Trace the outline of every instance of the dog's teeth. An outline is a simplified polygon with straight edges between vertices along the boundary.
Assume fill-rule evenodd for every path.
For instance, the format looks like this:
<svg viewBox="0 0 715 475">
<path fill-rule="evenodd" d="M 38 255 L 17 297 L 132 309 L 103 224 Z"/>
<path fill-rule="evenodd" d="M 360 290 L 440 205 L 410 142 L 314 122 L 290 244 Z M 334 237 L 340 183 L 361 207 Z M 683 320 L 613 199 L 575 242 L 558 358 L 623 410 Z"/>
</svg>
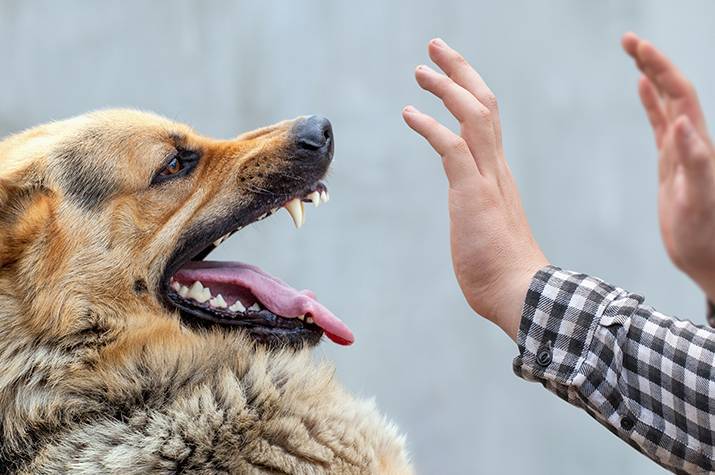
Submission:
<svg viewBox="0 0 715 475">
<path fill-rule="evenodd" d="M 229 233 L 225 235 L 213 242 L 214 246 L 218 247 L 220 245 L 224 242 L 230 237 L 231 233 Z"/>
<path fill-rule="evenodd" d="M 327 192 L 328 191 L 322 190 L 320 193 L 320 198 L 323 203 L 327 203 L 329 200 L 329 196 Z"/>
<path fill-rule="evenodd" d="M 315 205 L 313 206 L 318 207 L 320 204 L 321 200 L 320 193 L 317 191 L 313 191 L 306 197 Z"/>
<path fill-rule="evenodd" d="M 179 292 L 181 288 L 182 287 L 180 283 L 176 281 L 172 281 L 171 286 L 171 287 L 174 291 Z"/>
<path fill-rule="evenodd" d="M 313 318 L 309 316 L 307 316 L 305 320 L 305 322 L 309 324 L 313 324 L 314 322 Z"/>
<path fill-rule="evenodd" d="M 220 308 L 227 308 L 227 305 L 221 294 L 219 294 L 215 297 L 209 300 L 209 304 L 211 307 Z"/>
<path fill-rule="evenodd" d="M 195 281 L 191 286 L 189 289 L 189 293 L 188 296 L 192 298 L 199 296 L 203 293 L 204 288 L 201 282 L 199 281 Z"/>
<path fill-rule="evenodd" d="M 189 289 L 187 286 L 181 285 L 177 292 L 183 298 L 187 298 L 189 293 Z"/>
<path fill-rule="evenodd" d="M 200 303 L 203 303 L 211 299 L 212 298 L 212 294 L 210 290 L 210 288 L 206 287 L 203 290 L 202 296 L 202 300 L 200 300 Z"/>
<path fill-rule="evenodd" d="M 192 299 L 201 303 L 205 302 L 210 298 L 210 290 L 209 293 L 209 297 L 206 299 L 206 290 L 200 282 L 196 281 L 189 289 L 187 297 Z"/>
<path fill-rule="evenodd" d="M 255 302 L 255 303 L 251 305 L 248 309 L 248 310 L 257 311 L 261 310 L 261 307 L 259 303 L 257 302 Z"/>
<path fill-rule="evenodd" d="M 304 207 L 302 202 L 299 198 L 295 198 L 284 205 L 284 206 L 290 215 L 293 221 L 296 228 L 300 228 L 304 223 Z"/>
<path fill-rule="evenodd" d="M 305 319 L 305 315 L 300 315 L 297 317 L 296 318 L 302 321 L 306 320 Z"/>
<path fill-rule="evenodd" d="M 233 312 L 244 312 L 247 310 L 246 309 L 240 300 L 235 300 L 237 301 L 228 308 L 228 309 Z"/>
</svg>

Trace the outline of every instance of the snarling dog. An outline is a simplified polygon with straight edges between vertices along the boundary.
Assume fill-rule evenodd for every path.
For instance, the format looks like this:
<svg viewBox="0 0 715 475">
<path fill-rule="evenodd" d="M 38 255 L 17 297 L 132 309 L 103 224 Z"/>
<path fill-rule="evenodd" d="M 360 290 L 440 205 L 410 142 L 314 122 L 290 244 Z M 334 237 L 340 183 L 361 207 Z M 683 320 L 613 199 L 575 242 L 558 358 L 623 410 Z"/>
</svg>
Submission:
<svg viewBox="0 0 715 475">
<path fill-rule="evenodd" d="M 353 342 L 352 332 L 308 291 L 299 291 L 249 264 L 210 262 L 203 259 L 229 235 L 286 207 L 298 226 L 303 222 L 304 202 L 324 203 L 328 196 L 322 180 L 333 156 L 333 137 L 329 121 L 315 116 L 280 123 L 226 141 L 203 138 L 187 127 L 154 115 L 130 110 L 110 110 L 40 126 L 0 141 L 0 431 L 0 472 L 25 473 L 411 473 L 401 436 L 377 412 L 372 403 L 353 398 L 335 382 L 330 364 L 313 361 L 307 351 L 325 335 L 341 345 Z"/>
</svg>

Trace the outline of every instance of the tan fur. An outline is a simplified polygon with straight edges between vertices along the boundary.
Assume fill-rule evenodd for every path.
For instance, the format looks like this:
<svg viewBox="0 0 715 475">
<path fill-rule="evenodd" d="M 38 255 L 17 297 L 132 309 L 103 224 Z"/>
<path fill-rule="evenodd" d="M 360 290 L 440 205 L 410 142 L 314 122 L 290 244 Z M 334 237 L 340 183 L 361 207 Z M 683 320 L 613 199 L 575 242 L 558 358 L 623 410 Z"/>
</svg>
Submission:
<svg viewBox="0 0 715 475">
<path fill-rule="evenodd" d="M 22 473 L 382 473 L 395 474 L 412 473 L 401 438 L 394 427 L 379 416 L 372 403 L 354 399 L 336 383 L 331 365 L 313 362 L 307 350 L 270 350 L 257 346 L 240 332 L 189 330 L 161 304 L 155 292 L 165 263 L 186 231 L 244 205 L 286 168 L 289 121 L 225 141 L 201 137 L 189 128 L 154 115 L 130 110 L 113 110 L 94 113 L 38 127 L 0 141 L 0 397 L 2 441 L 0 448 L 0 469 Z M 201 164 L 191 175 L 168 186 L 149 187 L 152 176 L 176 146 L 201 150 Z"/>
</svg>

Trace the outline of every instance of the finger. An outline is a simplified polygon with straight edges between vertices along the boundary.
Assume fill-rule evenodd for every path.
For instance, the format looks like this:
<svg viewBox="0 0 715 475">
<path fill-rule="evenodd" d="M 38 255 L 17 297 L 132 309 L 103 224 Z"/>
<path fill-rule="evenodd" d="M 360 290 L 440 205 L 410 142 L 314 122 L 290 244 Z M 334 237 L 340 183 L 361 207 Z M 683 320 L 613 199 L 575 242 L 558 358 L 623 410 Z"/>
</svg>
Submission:
<svg viewBox="0 0 715 475">
<path fill-rule="evenodd" d="M 671 126 L 666 130 L 662 148 L 659 151 L 658 158 L 658 171 L 659 183 L 672 183 L 678 163 L 678 157 L 679 151 L 675 144 L 674 127 Z"/>
<path fill-rule="evenodd" d="M 654 86 L 646 76 L 642 75 L 639 80 L 638 87 L 640 97 L 650 123 L 653 129 L 657 147 L 661 148 L 664 134 L 668 124 L 668 120 L 663 109 L 660 99 Z"/>
<path fill-rule="evenodd" d="M 416 77 L 418 84 L 423 88 L 439 97 L 450 112 L 457 118 L 462 128 L 462 134 L 482 174 L 496 172 L 498 152 L 496 146 L 496 139 L 492 125 L 491 111 L 483 105 L 468 91 L 446 76 L 437 72 L 426 66 L 422 65 L 416 69 Z"/>
<path fill-rule="evenodd" d="M 642 70 L 655 86 L 664 98 L 667 113 L 671 120 L 683 114 L 688 115 L 694 126 L 703 134 L 707 135 L 706 127 L 704 118 L 695 89 L 687 79 L 670 61 L 667 57 L 647 41 L 640 41 L 637 48 L 637 55 L 642 65 Z"/>
<path fill-rule="evenodd" d="M 450 186 L 454 187 L 465 181 L 472 180 L 479 177 L 479 171 L 476 163 L 473 158 L 465 141 L 446 127 L 433 118 L 411 106 L 403 108 L 403 118 L 409 127 L 426 139 L 443 160 L 443 164 Z"/>
<path fill-rule="evenodd" d="M 626 53 L 630 55 L 634 59 L 639 70 L 643 71 L 642 63 L 638 55 L 638 46 L 642 40 L 634 33 L 630 32 L 624 34 L 621 40 L 621 44 Z"/>
<path fill-rule="evenodd" d="M 636 34 L 632 32 L 628 32 L 623 35 L 621 40 L 621 44 L 624 50 L 630 55 L 635 58 L 637 50 L 638 43 L 640 42 L 640 38 Z"/>
<path fill-rule="evenodd" d="M 643 66 L 644 72 L 663 94 L 673 97 L 681 97 L 691 94 L 691 87 L 688 81 L 669 59 L 653 45 L 647 41 L 643 40 L 638 42 L 636 53 Z"/>
<path fill-rule="evenodd" d="M 501 134 L 497 101 L 495 96 L 483 79 L 464 58 L 463 56 L 449 46 L 441 39 L 437 38 L 430 41 L 428 48 L 430 58 L 456 83 L 461 86 L 475 96 L 478 101 L 489 109 L 493 116 L 492 124 L 494 129 L 498 145 L 501 145 Z"/>
<path fill-rule="evenodd" d="M 703 140 L 687 115 L 681 115 L 674 124 L 675 142 L 678 153 L 677 156 L 679 163 L 682 164 L 686 172 L 693 178 L 697 180 L 702 180 L 708 176 L 706 172 L 710 167 L 712 159 L 712 152 L 707 142 Z"/>
</svg>

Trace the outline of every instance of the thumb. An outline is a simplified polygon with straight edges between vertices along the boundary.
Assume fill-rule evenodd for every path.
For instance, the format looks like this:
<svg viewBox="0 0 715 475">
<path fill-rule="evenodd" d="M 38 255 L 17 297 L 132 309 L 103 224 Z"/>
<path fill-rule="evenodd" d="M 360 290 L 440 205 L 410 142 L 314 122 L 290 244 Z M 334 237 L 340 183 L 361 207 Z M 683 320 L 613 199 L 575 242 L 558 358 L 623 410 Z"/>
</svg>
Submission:
<svg viewBox="0 0 715 475">
<path fill-rule="evenodd" d="M 704 171 L 711 167 L 713 159 L 713 152 L 710 146 L 701 136 L 695 128 L 690 119 L 686 115 L 682 115 L 675 120 L 675 141 L 677 152 L 677 160 L 684 168 L 687 173 L 696 173 L 702 177 Z"/>
</svg>

